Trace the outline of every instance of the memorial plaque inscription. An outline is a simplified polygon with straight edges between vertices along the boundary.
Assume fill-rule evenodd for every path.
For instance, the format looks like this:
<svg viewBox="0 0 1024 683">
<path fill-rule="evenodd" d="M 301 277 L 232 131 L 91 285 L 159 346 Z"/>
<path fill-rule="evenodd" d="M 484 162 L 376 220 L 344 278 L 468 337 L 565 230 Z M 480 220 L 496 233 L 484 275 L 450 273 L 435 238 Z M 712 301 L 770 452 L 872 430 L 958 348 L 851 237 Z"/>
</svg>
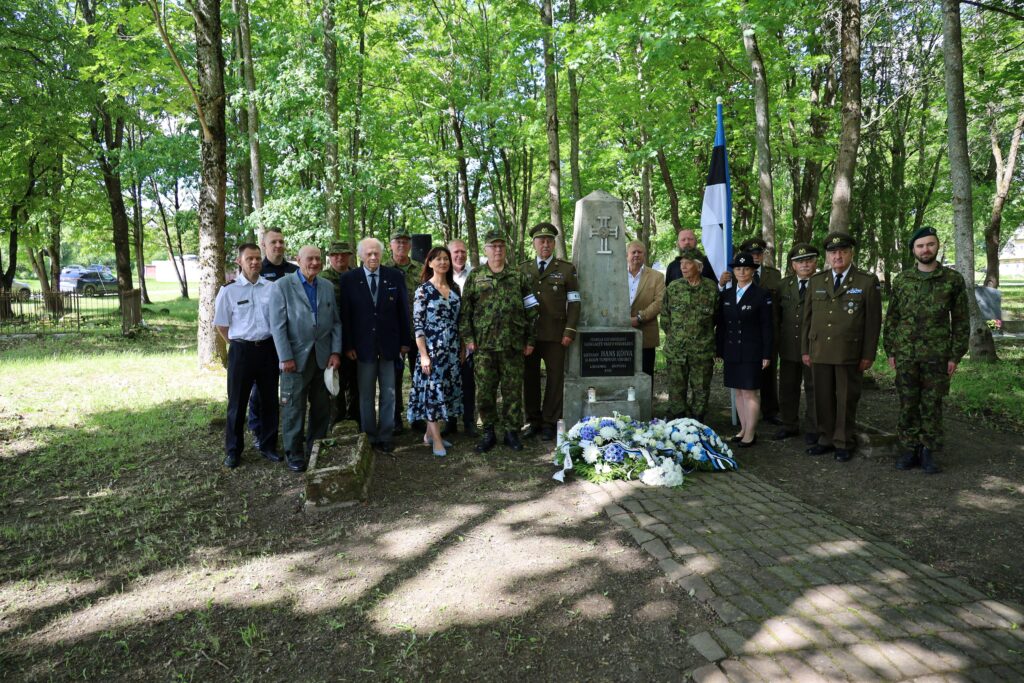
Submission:
<svg viewBox="0 0 1024 683">
<path fill-rule="evenodd" d="M 581 377 L 633 376 L 635 371 L 635 344 L 636 336 L 634 330 L 624 332 L 580 332 L 581 354 Z"/>
</svg>

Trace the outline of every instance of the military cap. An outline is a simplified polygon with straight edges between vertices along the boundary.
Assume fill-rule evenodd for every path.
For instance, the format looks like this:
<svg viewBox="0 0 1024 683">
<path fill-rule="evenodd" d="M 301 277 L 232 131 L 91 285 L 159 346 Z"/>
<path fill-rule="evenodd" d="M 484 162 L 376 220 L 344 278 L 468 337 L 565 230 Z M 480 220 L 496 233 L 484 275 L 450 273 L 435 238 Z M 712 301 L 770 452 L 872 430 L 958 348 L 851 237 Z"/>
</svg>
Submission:
<svg viewBox="0 0 1024 683">
<path fill-rule="evenodd" d="M 919 239 L 930 236 L 938 237 L 937 232 L 933 227 L 927 226 L 923 226 L 914 232 L 911 236 L 908 242 L 908 248 L 913 249 L 914 243 Z"/>
<path fill-rule="evenodd" d="M 407 228 L 396 228 L 390 235 L 390 240 L 403 239 L 411 239 L 411 235 Z"/>
<path fill-rule="evenodd" d="M 812 258 L 817 258 L 819 255 L 819 250 L 812 245 L 806 242 L 798 242 L 793 245 L 788 254 L 788 261 L 797 261 Z"/>
<path fill-rule="evenodd" d="M 351 254 L 355 252 L 347 241 L 333 241 L 330 245 L 327 251 L 327 255 L 338 254 Z"/>
<path fill-rule="evenodd" d="M 755 262 L 751 253 L 746 251 L 739 251 L 733 258 L 729 265 L 730 268 L 743 267 L 757 268 L 758 264 Z"/>
<path fill-rule="evenodd" d="M 548 222 L 541 222 L 534 226 L 529 231 L 530 238 L 549 237 L 553 238 L 557 236 L 558 232 L 557 228 L 552 224 Z"/>
<path fill-rule="evenodd" d="M 757 253 L 765 251 L 767 248 L 767 243 L 763 238 L 754 237 L 746 240 L 739 245 L 740 252 Z"/>
<path fill-rule="evenodd" d="M 496 242 L 506 242 L 506 238 L 503 232 L 497 229 L 493 229 L 484 234 L 484 244 L 489 245 Z"/>
<path fill-rule="evenodd" d="M 704 255 L 700 250 L 694 247 L 687 248 L 680 251 L 680 258 L 685 260 L 698 261 L 702 260 Z"/>
<path fill-rule="evenodd" d="M 851 236 L 845 233 L 834 231 L 827 235 L 824 241 L 824 246 L 826 251 L 830 251 L 842 248 L 849 248 L 857 246 L 857 241 Z"/>
</svg>

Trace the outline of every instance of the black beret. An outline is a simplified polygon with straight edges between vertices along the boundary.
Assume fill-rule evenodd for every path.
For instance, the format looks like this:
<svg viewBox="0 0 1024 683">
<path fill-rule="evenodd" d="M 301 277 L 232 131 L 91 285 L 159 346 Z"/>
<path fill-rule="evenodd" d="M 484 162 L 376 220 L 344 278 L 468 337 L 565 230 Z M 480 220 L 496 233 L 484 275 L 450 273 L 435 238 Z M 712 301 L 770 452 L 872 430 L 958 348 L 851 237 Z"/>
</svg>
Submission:
<svg viewBox="0 0 1024 683">
<path fill-rule="evenodd" d="M 933 227 L 927 226 L 923 226 L 914 232 L 911 236 L 908 242 L 908 248 L 913 249 L 914 243 L 919 239 L 930 236 L 938 237 L 937 232 Z"/>
</svg>

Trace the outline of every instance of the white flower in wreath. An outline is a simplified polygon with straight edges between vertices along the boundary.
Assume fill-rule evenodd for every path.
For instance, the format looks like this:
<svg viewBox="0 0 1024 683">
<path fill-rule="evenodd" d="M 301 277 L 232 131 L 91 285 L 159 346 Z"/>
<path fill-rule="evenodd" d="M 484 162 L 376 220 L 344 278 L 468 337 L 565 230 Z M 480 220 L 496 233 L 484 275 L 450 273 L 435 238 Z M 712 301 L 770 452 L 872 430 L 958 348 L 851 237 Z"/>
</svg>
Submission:
<svg viewBox="0 0 1024 683">
<path fill-rule="evenodd" d="M 617 430 L 613 427 L 607 426 L 603 427 L 599 430 L 599 435 L 608 441 L 612 440 L 616 438 L 618 434 Z"/>
<path fill-rule="evenodd" d="M 681 431 L 674 431 L 671 435 L 671 440 L 675 442 L 679 442 L 683 441 L 685 437 L 685 433 Z"/>
<path fill-rule="evenodd" d="M 599 448 L 593 445 L 587 445 L 583 451 L 583 458 L 587 464 L 593 464 L 599 460 L 601 455 L 601 452 Z"/>
<path fill-rule="evenodd" d="M 599 446 L 603 445 L 605 443 L 605 439 L 599 435 L 594 437 L 593 443 Z"/>
<path fill-rule="evenodd" d="M 627 424 L 626 422 L 620 419 L 616 419 L 615 421 L 615 425 L 618 430 L 622 430 L 626 428 Z"/>
<path fill-rule="evenodd" d="M 688 433 L 684 435 L 684 439 L 685 443 L 690 444 L 695 444 L 699 440 L 697 434 L 693 433 Z"/>
</svg>

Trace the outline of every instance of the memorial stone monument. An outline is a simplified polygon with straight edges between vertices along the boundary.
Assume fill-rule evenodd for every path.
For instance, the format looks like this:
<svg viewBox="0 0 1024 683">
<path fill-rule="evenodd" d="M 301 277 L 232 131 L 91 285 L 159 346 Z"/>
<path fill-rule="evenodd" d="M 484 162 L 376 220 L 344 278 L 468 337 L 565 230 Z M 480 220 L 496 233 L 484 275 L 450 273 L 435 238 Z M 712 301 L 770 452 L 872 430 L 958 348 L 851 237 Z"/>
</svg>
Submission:
<svg viewBox="0 0 1024 683">
<path fill-rule="evenodd" d="M 642 334 L 631 326 L 626 255 L 626 239 L 623 216 L 623 202 L 607 193 L 597 190 L 578 201 L 575 210 L 572 260 L 577 269 L 581 299 L 581 315 L 576 337 L 568 352 L 564 390 L 563 418 L 567 429 L 584 416 L 610 416 L 615 412 L 640 420 L 649 420 L 652 414 L 651 397 L 652 378 L 641 371 Z"/>
</svg>

